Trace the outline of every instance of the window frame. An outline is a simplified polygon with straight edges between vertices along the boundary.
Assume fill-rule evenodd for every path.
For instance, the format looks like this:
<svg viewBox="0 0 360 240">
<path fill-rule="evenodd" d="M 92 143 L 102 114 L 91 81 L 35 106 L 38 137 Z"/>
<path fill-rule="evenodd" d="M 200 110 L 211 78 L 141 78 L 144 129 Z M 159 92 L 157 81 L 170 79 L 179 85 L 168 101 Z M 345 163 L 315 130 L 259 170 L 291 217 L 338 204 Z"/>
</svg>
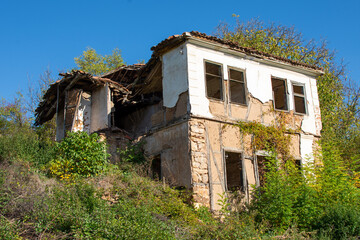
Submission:
<svg viewBox="0 0 360 240">
<path fill-rule="evenodd" d="M 205 93 L 207 98 L 211 100 L 223 102 L 225 101 L 225 95 L 227 94 L 224 94 L 224 77 L 223 68 L 223 64 L 213 61 L 205 59 L 203 61 L 204 76 L 205 86 Z M 220 99 L 208 96 L 207 78 L 206 66 L 206 63 L 208 63 L 220 66 L 221 73 L 220 78 L 221 76 L 221 82 L 220 87 L 221 87 L 220 91 L 221 97 Z M 214 74 L 213 76 L 215 76 Z"/>
<path fill-rule="evenodd" d="M 308 115 L 308 110 L 307 101 L 306 90 L 305 86 L 307 86 L 303 83 L 295 82 L 296 81 L 291 81 L 292 90 L 293 98 L 293 106 L 294 112 L 295 114 L 304 115 Z M 297 112 L 296 113 L 295 100 L 295 96 L 299 97 L 303 97 L 304 99 L 304 103 L 305 113 Z M 303 87 L 304 94 L 303 95 L 295 93 L 294 89 L 294 85 Z"/>
<path fill-rule="evenodd" d="M 290 112 L 289 96 L 289 92 L 287 80 L 286 78 L 283 78 L 271 75 L 271 86 L 273 101 L 273 106 L 274 110 L 279 111 L 286 112 Z M 276 108 L 275 99 L 274 91 L 273 87 L 272 82 L 273 79 L 280 80 L 285 82 L 285 87 L 286 101 L 287 109 L 278 109 Z"/>
<path fill-rule="evenodd" d="M 248 95 L 247 84 L 246 73 L 246 69 L 243 69 L 230 66 L 227 66 L 228 77 L 227 82 L 228 80 L 227 89 L 229 102 L 230 104 L 234 104 L 244 106 L 248 106 Z M 243 81 L 244 87 L 245 103 L 232 102 L 231 99 L 231 92 L 230 87 L 231 81 L 237 82 L 241 82 L 237 80 L 231 80 L 230 77 L 230 70 L 233 70 L 244 73 L 243 74 L 244 83 Z"/>
<path fill-rule="evenodd" d="M 224 189 L 226 192 L 230 192 L 231 190 L 228 189 L 227 182 L 226 160 L 226 154 L 227 152 L 240 154 L 241 158 L 239 159 L 241 162 L 241 167 L 242 185 L 240 189 L 239 189 L 241 192 L 246 194 L 247 192 L 248 185 L 247 184 L 247 178 L 245 166 L 245 162 L 244 151 L 235 149 L 227 148 L 223 148 L 222 151 L 222 159 L 223 173 L 224 185 Z"/>
</svg>

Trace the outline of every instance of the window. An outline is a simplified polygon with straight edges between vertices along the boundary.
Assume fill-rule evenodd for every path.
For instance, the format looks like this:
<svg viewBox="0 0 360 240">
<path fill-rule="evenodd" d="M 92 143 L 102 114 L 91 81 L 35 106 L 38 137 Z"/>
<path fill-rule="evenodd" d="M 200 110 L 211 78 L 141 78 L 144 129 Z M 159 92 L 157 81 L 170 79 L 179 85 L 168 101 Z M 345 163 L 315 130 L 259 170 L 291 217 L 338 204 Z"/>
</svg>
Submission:
<svg viewBox="0 0 360 240">
<path fill-rule="evenodd" d="M 277 110 L 288 110 L 287 96 L 286 79 L 272 78 L 272 86 L 274 102 L 274 108 Z"/>
<path fill-rule="evenodd" d="M 225 152 L 225 165 L 227 190 L 230 191 L 234 191 L 239 190 L 244 191 L 243 169 L 242 164 L 242 157 L 241 153 L 231 152 Z"/>
<path fill-rule="evenodd" d="M 292 83 L 294 98 L 294 104 L 295 112 L 297 113 L 306 114 L 306 102 L 304 85 Z"/>
<path fill-rule="evenodd" d="M 258 182 L 259 186 L 263 187 L 266 180 L 265 175 L 268 171 L 268 169 L 266 167 L 266 160 L 267 162 L 266 156 L 260 155 L 256 155 L 257 164 L 257 168 L 258 174 L 257 172 L 258 178 Z"/>
<path fill-rule="evenodd" d="M 244 72 L 235 70 L 233 69 L 229 69 L 229 88 L 230 102 L 234 103 L 245 104 L 246 104 L 245 85 Z"/>
<path fill-rule="evenodd" d="M 205 62 L 205 75 L 206 81 L 207 97 L 216 99 L 223 100 L 222 87 L 222 66 L 220 65 L 208 62 Z"/>
<path fill-rule="evenodd" d="M 296 159 L 294 163 L 295 163 L 295 167 L 299 170 L 303 169 L 302 168 L 302 163 L 301 159 Z"/>
<path fill-rule="evenodd" d="M 161 155 L 156 155 L 153 159 L 151 163 L 151 168 L 152 178 L 155 179 L 161 180 L 162 179 L 161 162 Z"/>
</svg>

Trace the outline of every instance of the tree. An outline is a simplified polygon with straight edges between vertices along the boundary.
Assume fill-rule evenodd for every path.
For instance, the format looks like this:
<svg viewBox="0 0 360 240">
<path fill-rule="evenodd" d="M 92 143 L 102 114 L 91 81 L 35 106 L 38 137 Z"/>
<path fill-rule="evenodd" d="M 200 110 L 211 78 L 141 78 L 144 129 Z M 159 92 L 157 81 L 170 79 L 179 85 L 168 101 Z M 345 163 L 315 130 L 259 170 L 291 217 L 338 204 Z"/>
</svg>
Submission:
<svg viewBox="0 0 360 240">
<path fill-rule="evenodd" d="M 26 94 L 25 105 L 25 107 L 24 105 L 26 111 L 32 114 L 34 114 L 35 110 L 39 104 L 43 99 L 43 96 L 51 84 L 55 82 L 54 78 L 52 77 L 52 73 L 50 69 L 48 67 L 44 72 L 44 73 L 40 75 L 39 79 L 37 81 L 33 82 L 29 80 L 28 90 Z"/>
<path fill-rule="evenodd" d="M 258 50 L 288 59 L 313 65 L 323 68 L 324 74 L 317 79 L 317 83 L 320 103 L 323 127 L 322 134 L 322 145 L 323 149 L 330 148 L 336 148 L 346 163 L 353 163 L 354 158 L 359 158 L 360 154 L 360 146 L 356 140 L 360 139 L 360 88 L 346 77 L 343 63 L 337 64 L 334 51 L 329 50 L 325 41 L 306 40 L 301 33 L 294 28 L 272 23 L 268 25 L 257 19 L 253 19 L 247 22 L 240 22 L 238 16 L 234 15 L 236 19 L 234 26 L 224 23 L 220 24 L 217 29 L 215 35 L 226 40 L 234 41 L 245 47 L 253 48 Z"/>
<path fill-rule="evenodd" d="M 83 53 L 81 56 L 73 58 L 79 70 L 82 70 L 93 75 L 100 75 L 116 68 L 125 64 L 122 58 L 120 50 L 117 47 L 113 50 L 111 55 L 107 55 L 103 56 L 98 54 L 95 50 L 95 49 L 88 47 Z"/>
</svg>

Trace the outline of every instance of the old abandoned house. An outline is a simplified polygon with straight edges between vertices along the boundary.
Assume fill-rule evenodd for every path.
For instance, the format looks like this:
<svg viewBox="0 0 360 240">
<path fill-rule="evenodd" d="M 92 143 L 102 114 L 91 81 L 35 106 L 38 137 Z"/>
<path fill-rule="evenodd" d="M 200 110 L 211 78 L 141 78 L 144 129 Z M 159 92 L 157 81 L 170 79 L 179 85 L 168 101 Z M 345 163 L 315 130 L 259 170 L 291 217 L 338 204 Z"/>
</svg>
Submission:
<svg viewBox="0 0 360 240">
<path fill-rule="evenodd" d="M 235 187 L 247 194 L 252 185 L 260 183 L 257 162 L 268 153 L 251 148 L 252 136 L 240 133 L 239 129 L 230 127 L 239 121 L 256 121 L 265 125 L 273 124 L 279 112 L 289 115 L 288 127 L 299 130 L 291 135 L 291 153 L 296 160 L 311 161 L 316 142 L 320 137 L 321 121 L 316 79 L 322 73 L 321 69 L 312 66 L 242 47 L 237 44 L 196 32 L 187 32 L 180 35 L 171 36 L 152 48 L 153 54 L 147 64 L 139 64 L 124 66 L 98 77 L 79 71 L 62 74 L 63 78 L 50 86 L 36 111 L 37 115 L 36 123 L 41 124 L 56 116 L 58 141 L 64 137 L 65 131 L 75 131 L 98 132 L 105 135 L 112 151 L 123 144 L 127 137 L 134 139 L 142 136 L 145 141 L 144 150 L 147 157 L 152 160 L 153 171 L 171 185 L 185 187 L 192 190 L 195 202 L 209 207 L 213 210 L 219 209 L 218 200 L 219 194 Z"/>
</svg>

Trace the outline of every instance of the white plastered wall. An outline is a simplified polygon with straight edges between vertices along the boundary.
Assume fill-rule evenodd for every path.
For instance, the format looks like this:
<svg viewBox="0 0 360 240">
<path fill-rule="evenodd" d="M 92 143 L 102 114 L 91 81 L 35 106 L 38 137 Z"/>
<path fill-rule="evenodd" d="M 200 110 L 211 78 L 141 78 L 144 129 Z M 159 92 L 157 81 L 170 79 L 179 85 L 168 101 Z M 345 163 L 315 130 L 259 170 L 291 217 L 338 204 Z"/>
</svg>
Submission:
<svg viewBox="0 0 360 240">
<path fill-rule="evenodd" d="M 162 82 L 163 86 L 163 103 L 165 107 L 171 108 L 175 106 L 181 93 L 182 93 L 188 90 L 187 67 L 187 54 L 185 46 L 182 45 L 166 53 L 162 57 L 162 63 L 163 61 L 162 68 L 163 78 Z"/>
<path fill-rule="evenodd" d="M 314 159 L 313 152 L 313 146 L 314 136 L 312 135 L 307 135 L 301 134 L 300 141 L 300 151 L 303 164 L 305 164 Z"/>
<path fill-rule="evenodd" d="M 243 57 L 204 47 L 187 42 L 185 45 L 187 51 L 188 73 L 189 95 L 190 111 L 193 115 L 214 118 L 209 110 L 209 101 L 206 95 L 204 65 L 204 61 L 206 60 L 218 63 L 222 65 L 224 79 L 228 80 L 228 67 L 232 67 L 244 70 L 246 73 L 246 81 L 248 92 L 254 97 L 258 99 L 263 103 L 273 99 L 272 93 L 271 76 L 287 79 L 289 108 L 294 111 L 294 101 L 293 97 L 292 82 L 297 83 L 304 84 L 305 88 L 307 105 L 307 114 L 302 122 L 301 130 L 310 135 L 320 135 L 321 125 L 320 109 L 315 78 L 306 74 L 285 69 L 273 66 L 253 60 L 252 57 L 245 56 Z M 312 153 L 312 149 L 313 137 L 303 135 L 301 138 L 301 154 L 304 160 L 306 159 L 313 158 Z"/>
</svg>

